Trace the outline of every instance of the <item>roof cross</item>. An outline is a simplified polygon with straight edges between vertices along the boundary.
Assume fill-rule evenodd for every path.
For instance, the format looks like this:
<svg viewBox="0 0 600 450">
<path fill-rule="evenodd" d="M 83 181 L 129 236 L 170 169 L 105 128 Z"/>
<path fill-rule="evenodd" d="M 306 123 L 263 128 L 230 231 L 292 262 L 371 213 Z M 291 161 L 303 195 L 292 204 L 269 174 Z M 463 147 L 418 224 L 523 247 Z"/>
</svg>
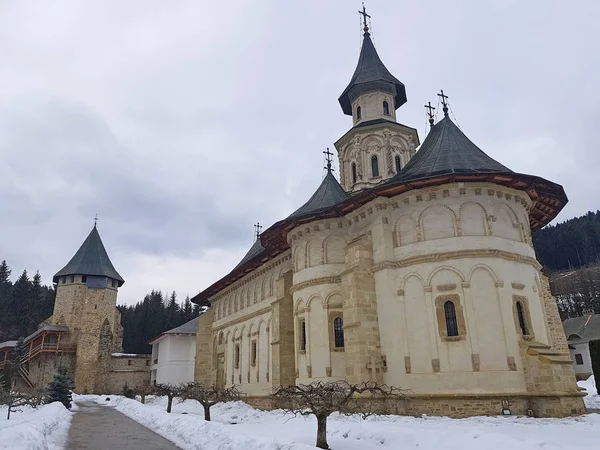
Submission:
<svg viewBox="0 0 600 450">
<path fill-rule="evenodd" d="M 442 89 L 440 94 L 436 94 L 441 98 L 441 102 L 443 106 L 444 117 L 448 117 L 448 106 L 447 99 L 449 98 L 448 96 L 444 94 L 443 89 Z"/>
<path fill-rule="evenodd" d="M 324 168 L 326 169 L 331 173 L 333 169 L 332 168 L 332 161 L 331 156 L 333 156 L 333 153 L 329 151 L 329 148 L 327 148 L 327 150 L 322 153 L 326 155 L 327 166 Z"/>
<path fill-rule="evenodd" d="M 428 110 L 427 113 L 428 119 L 431 127 L 433 127 L 434 123 L 434 119 L 433 110 L 437 109 L 436 108 L 431 106 L 431 102 L 428 102 L 428 105 L 424 105 L 424 107 Z"/>
<path fill-rule="evenodd" d="M 254 226 L 255 230 L 255 235 L 257 239 L 259 238 L 262 227 L 258 221 Z"/>
<path fill-rule="evenodd" d="M 362 11 L 358 10 L 359 14 L 363 16 L 363 21 L 365 34 L 367 34 L 369 29 L 367 23 L 367 18 L 371 19 L 371 16 L 366 13 L 366 9 L 363 1 L 362 6 Z"/>
<path fill-rule="evenodd" d="M 98 227 L 97 226 L 98 219 L 98 215 L 96 214 L 94 218 L 94 228 Z"/>
</svg>

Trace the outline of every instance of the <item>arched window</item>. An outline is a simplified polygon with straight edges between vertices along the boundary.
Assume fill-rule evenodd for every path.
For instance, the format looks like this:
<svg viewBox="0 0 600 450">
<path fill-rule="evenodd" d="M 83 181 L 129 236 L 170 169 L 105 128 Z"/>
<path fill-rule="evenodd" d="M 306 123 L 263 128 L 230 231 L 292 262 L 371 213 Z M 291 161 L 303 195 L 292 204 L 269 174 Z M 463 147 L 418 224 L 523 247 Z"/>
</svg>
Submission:
<svg viewBox="0 0 600 450">
<path fill-rule="evenodd" d="M 384 101 L 383 104 L 383 111 L 384 115 L 389 115 L 389 106 L 387 101 Z"/>
<path fill-rule="evenodd" d="M 521 302 L 517 300 L 516 305 L 517 313 L 518 317 L 519 325 L 521 329 L 521 334 L 526 337 L 529 333 L 528 332 L 526 323 L 525 318 L 523 306 Z"/>
<path fill-rule="evenodd" d="M 344 339 L 343 322 L 342 318 L 338 317 L 336 317 L 333 322 L 334 334 L 334 344 L 335 348 L 343 348 L 344 346 Z"/>
<path fill-rule="evenodd" d="M 351 167 L 352 173 L 352 177 L 353 183 L 356 183 L 357 181 L 357 173 L 356 164 L 354 163 L 352 163 Z"/>
<path fill-rule="evenodd" d="M 459 336 L 458 329 L 456 311 L 454 303 L 451 301 L 446 301 L 444 304 L 444 310 L 446 322 L 447 337 L 455 336 Z"/>
<path fill-rule="evenodd" d="M 360 120 L 361 118 L 361 108 L 362 107 L 358 106 L 356 112 L 357 116 L 357 120 Z"/>
<path fill-rule="evenodd" d="M 396 155 L 395 158 L 395 168 L 397 173 L 399 173 L 401 169 L 401 160 L 399 155 Z"/>
<path fill-rule="evenodd" d="M 374 177 L 378 177 L 379 175 L 379 171 L 378 160 L 377 156 L 373 155 L 371 159 L 372 171 L 372 176 Z"/>
<path fill-rule="evenodd" d="M 306 322 L 303 320 L 301 323 L 301 335 L 300 346 L 300 350 L 305 351 L 306 349 Z"/>
</svg>

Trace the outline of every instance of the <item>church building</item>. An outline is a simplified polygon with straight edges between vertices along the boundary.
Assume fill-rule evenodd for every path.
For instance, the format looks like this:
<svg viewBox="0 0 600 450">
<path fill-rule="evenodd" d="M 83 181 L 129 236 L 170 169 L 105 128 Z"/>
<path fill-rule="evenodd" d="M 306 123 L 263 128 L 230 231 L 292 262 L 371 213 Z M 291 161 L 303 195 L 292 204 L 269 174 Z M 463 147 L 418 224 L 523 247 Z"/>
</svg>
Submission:
<svg viewBox="0 0 600 450">
<path fill-rule="evenodd" d="M 327 174 L 310 199 L 293 213 L 262 232 L 234 270 L 199 293 L 192 301 L 210 307 L 200 318 L 196 345 L 195 380 L 201 383 L 240 387 L 249 403 L 269 408 L 268 394 L 276 386 L 340 380 L 356 383 L 372 380 L 411 391 L 388 412 L 458 416 L 510 413 L 554 417 L 583 413 L 582 395 L 578 390 L 557 306 L 534 252 L 531 233 L 552 221 L 568 201 L 562 186 L 542 178 L 514 172 L 486 154 L 467 137 L 448 116 L 447 97 L 441 92 L 444 117 L 432 127 L 421 145 L 416 129 L 397 122 L 395 113 L 407 100 L 405 85 L 387 70 L 375 48 L 365 21 L 362 47 L 356 69 L 339 99 L 342 112 L 352 118 L 352 128 L 335 143 L 339 160 L 339 183 L 328 164 Z"/>
</svg>

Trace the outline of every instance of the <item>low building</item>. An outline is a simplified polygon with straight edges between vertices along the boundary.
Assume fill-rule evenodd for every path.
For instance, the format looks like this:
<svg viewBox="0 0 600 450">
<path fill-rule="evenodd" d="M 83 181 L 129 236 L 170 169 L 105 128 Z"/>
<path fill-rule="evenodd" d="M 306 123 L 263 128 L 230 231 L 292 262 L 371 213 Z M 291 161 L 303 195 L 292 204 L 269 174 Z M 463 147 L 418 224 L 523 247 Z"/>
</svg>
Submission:
<svg viewBox="0 0 600 450">
<path fill-rule="evenodd" d="M 589 342 L 600 340 L 600 315 L 596 315 L 592 313 L 579 317 L 566 319 L 563 323 L 564 330 L 567 337 L 569 349 L 573 363 L 574 369 L 577 379 L 586 379 L 593 374 L 589 346 Z"/>
<path fill-rule="evenodd" d="M 152 351 L 151 381 L 154 385 L 163 383 L 176 384 L 186 383 L 194 381 L 194 371 L 196 348 L 196 336 L 199 324 L 199 316 L 180 326 L 162 333 L 151 341 Z"/>
</svg>

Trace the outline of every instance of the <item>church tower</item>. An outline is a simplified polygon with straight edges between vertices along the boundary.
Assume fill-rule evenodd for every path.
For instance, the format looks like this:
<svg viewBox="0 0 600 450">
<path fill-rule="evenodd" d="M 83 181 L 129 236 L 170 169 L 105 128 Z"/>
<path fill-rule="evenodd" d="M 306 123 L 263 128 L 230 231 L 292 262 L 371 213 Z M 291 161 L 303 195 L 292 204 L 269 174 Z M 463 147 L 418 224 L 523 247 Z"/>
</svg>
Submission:
<svg viewBox="0 0 600 450">
<path fill-rule="evenodd" d="M 419 142 L 417 130 L 396 122 L 396 110 L 407 101 L 405 85 L 390 73 L 379 57 L 370 36 L 367 20 L 369 16 L 363 7 L 364 32 L 362 46 L 357 66 L 350 82 L 339 98 L 339 102 L 344 114 L 352 116 L 354 126 L 335 143 L 339 158 L 340 176 L 341 186 L 348 192 L 354 192 L 377 185 L 391 178 L 405 166 L 414 154 Z"/>
<path fill-rule="evenodd" d="M 116 307 L 118 288 L 125 282 L 111 263 L 95 224 L 93 229 L 68 264 L 53 277 L 53 281 L 56 285 L 56 297 L 53 315 L 49 320 L 49 325 L 68 327 L 67 338 L 69 344 L 76 347 L 76 358 L 74 375 L 75 391 L 79 393 L 100 392 L 107 377 L 112 353 L 121 351 L 122 329 L 120 322 L 120 314 Z"/>
</svg>

